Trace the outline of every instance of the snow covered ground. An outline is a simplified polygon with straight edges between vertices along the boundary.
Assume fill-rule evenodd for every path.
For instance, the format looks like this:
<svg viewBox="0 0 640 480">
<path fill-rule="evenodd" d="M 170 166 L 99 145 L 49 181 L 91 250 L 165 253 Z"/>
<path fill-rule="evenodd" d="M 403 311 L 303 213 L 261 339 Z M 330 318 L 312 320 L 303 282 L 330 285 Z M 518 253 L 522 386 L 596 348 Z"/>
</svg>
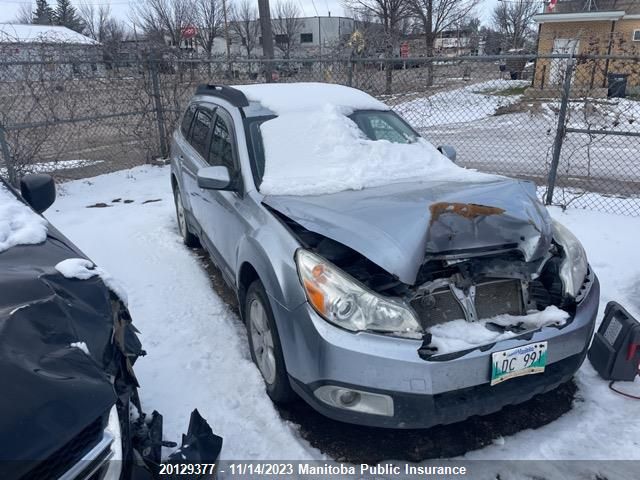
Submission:
<svg viewBox="0 0 640 480">
<path fill-rule="evenodd" d="M 197 407 L 216 432 L 225 438 L 222 459 L 327 459 L 298 435 L 296 425 L 283 421 L 266 395 L 257 369 L 250 361 L 244 329 L 238 318 L 211 288 L 209 279 L 197 256 L 181 244 L 176 227 L 167 167 L 147 166 L 61 185 L 59 199 L 45 215 L 101 267 L 120 280 L 127 290 L 131 312 L 148 355 L 136 364 L 136 372 L 142 387 L 141 394 L 146 410 L 158 409 L 165 417 L 165 438 L 177 440 L 186 428 L 190 411 Z M 633 459 L 640 460 L 640 439 L 636 422 L 640 415 L 640 402 L 612 393 L 586 361 L 576 378 L 579 389 L 573 409 L 558 420 L 539 429 L 522 431 L 484 448 L 466 454 L 465 459 Z M 552 215 L 570 228 L 583 242 L 593 267 L 602 282 L 601 312 L 609 300 L 618 300 L 633 313 L 640 316 L 640 251 L 636 246 L 640 232 L 640 219 L 580 210 L 561 211 L 553 208 Z M 493 479 L 498 471 L 502 479 L 523 478 L 527 467 L 514 464 L 509 471 L 498 465 L 482 464 Z M 622 384 L 619 388 L 640 395 L 640 379 L 631 384 Z M 106 203 L 106 208 L 85 208 L 96 203 Z"/>
</svg>

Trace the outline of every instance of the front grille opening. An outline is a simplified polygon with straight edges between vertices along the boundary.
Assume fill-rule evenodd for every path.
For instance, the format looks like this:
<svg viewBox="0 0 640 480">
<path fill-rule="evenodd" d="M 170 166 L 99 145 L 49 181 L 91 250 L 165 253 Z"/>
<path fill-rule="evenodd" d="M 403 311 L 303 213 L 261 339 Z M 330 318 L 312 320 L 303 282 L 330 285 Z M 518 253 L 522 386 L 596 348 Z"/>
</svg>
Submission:
<svg viewBox="0 0 640 480">
<path fill-rule="evenodd" d="M 475 302 L 476 311 L 479 319 L 491 318 L 501 314 L 522 315 L 526 313 L 523 296 L 521 280 L 507 279 L 505 280 L 493 280 L 480 283 L 476 285 Z M 455 296 L 448 287 L 442 287 L 431 293 L 414 298 L 410 304 L 415 311 L 422 327 L 426 329 L 436 325 L 459 319 L 465 319 L 464 311 Z"/>
<path fill-rule="evenodd" d="M 34 462 L 33 468 L 26 474 L 22 476 L 20 480 L 31 480 L 54 479 L 59 477 L 67 471 L 74 465 L 92 448 L 97 445 L 102 437 L 106 423 L 106 416 L 99 417 L 68 442 L 46 459 L 41 461 Z"/>
</svg>

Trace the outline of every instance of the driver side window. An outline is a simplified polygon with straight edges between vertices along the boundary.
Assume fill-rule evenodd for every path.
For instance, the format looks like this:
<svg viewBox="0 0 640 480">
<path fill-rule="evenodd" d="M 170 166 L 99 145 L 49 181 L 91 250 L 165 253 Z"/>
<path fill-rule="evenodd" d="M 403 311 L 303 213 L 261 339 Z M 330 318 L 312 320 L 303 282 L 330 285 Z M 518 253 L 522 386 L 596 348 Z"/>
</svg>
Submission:
<svg viewBox="0 0 640 480">
<path fill-rule="evenodd" d="M 234 160 L 233 147 L 232 143 L 233 139 L 232 132 L 229 119 L 224 118 L 224 114 L 218 114 L 215 119 L 209 151 L 208 159 L 208 163 L 213 166 L 226 166 L 230 172 L 234 172 L 236 168 Z"/>
</svg>

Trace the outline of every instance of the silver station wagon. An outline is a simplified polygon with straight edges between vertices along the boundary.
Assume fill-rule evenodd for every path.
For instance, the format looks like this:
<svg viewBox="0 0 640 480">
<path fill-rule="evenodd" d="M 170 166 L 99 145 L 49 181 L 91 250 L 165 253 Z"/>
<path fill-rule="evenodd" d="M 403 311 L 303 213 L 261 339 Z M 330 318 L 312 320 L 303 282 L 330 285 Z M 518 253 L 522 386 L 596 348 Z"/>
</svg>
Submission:
<svg viewBox="0 0 640 480">
<path fill-rule="evenodd" d="M 252 357 L 264 378 L 267 394 L 277 403 L 301 397 L 323 415 L 346 422 L 389 428 L 425 428 L 494 412 L 509 404 L 517 404 L 568 381 L 582 364 L 593 332 L 599 301 L 599 285 L 580 243 L 570 231 L 552 219 L 537 198 L 534 184 L 466 169 L 456 165 L 452 147 L 434 147 L 391 109 L 363 92 L 344 86 L 300 83 L 239 86 L 199 86 L 174 133 L 171 152 L 171 178 L 180 233 L 188 246 L 200 241 L 237 295 Z"/>
</svg>

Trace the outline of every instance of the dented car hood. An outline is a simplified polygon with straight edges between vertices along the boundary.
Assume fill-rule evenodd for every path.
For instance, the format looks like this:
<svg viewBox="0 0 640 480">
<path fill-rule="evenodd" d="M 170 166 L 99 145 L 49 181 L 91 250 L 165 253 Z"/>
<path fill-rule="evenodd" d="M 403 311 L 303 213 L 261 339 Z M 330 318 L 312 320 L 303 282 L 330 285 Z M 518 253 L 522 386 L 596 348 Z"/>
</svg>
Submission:
<svg viewBox="0 0 640 480">
<path fill-rule="evenodd" d="M 265 196 L 263 203 L 301 225 L 308 230 L 325 236 L 350 247 L 407 284 L 414 284 L 421 265 L 430 258 L 455 255 L 469 256 L 495 250 L 519 249 L 527 261 L 540 258 L 549 250 L 551 239 L 551 220 L 546 208 L 537 200 L 535 187 L 532 183 L 500 177 L 495 180 L 484 182 L 422 182 L 399 183 L 356 191 L 352 190 L 327 195 L 307 196 Z"/>
</svg>

